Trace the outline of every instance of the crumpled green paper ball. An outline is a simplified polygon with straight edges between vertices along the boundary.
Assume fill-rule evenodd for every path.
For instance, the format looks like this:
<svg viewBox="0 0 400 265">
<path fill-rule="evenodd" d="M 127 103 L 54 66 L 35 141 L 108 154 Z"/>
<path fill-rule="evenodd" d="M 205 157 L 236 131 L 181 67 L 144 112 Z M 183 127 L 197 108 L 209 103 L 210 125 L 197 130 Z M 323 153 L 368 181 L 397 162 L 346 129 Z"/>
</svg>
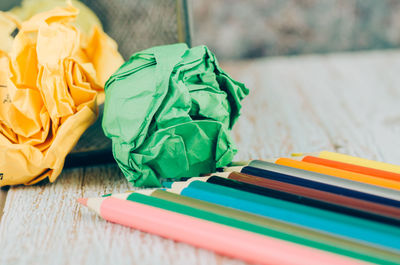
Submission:
<svg viewBox="0 0 400 265">
<path fill-rule="evenodd" d="M 243 84 L 234 80 L 220 68 L 215 57 L 206 46 L 200 46 L 189 49 L 186 44 L 175 44 L 155 47 L 136 53 L 110 77 L 105 86 L 106 99 L 102 124 L 106 136 L 112 139 L 113 154 L 119 166 L 128 180 L 136 186 L 161 186 L 159 178 L 169 178 L 176 179 L 214 172 L 215 168 L 225 166 L 231 162 L 237 150 L 230 134 L 230 130 L 237 119 L 241 108 L 241 100 L 250 92 Z"/>
</svg>

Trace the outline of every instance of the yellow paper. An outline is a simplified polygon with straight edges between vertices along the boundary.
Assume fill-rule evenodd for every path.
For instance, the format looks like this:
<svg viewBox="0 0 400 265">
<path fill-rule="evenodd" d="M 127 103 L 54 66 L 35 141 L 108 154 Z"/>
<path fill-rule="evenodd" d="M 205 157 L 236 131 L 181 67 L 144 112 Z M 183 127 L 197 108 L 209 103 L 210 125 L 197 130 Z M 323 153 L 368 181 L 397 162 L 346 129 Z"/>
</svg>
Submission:
<svg viewBox="0 0 400 265">
<path fill-rule="evenodd" d="M 25 21 L 19 22 L 17 18 L 7 13 L 0 13 L 0 67 L 0 186 L 20 184 L 32 184 L 48 177 L 52 183 L 61 172 L 66 155 L 70 152 L 84 131 L 97 119 L 98 95 L 104 95 L 103 88 L 105 80 L 124 62 L 118 51 L 116 44 L 95 23 L 88 35 L 73 24 L 80 11 L 70 4 L 65 7 L 59 7 L 31 16 Z M 10 32 L 15 25 L 20 29 L 15 38 L 10 38 Z"/>
<path fill-rule="evenodd" d="M 19 18 L 20 20 L 25 21 L 29 19 L 38 13 L 48 11 L 53 9 L 57 7 L 65 7 L 69 4 L 64 0 L 23 0 L 21 5 L 14 8 L 8 12 Z M 89 35 L 94 25 L 95 25 L 101 28 L 101 24 L 100 21 L 94 13 L 86 6 L 82 2 L 75 0 L 71 0 L 71 4 L 79 10 L 79 14 L 77 15 L 76 20 L 71 23 L 84 33 L 84 34 Z"/>
<path fill-rule="evenodd" d="M 0 50 L 4 52 L 10 52 L 12 48 L 13 39 L 12 34 L 17 27 L 20 27 L 19 21 L 17 17 L 16 17 L 11 14 L 0 11 Z"/>
</svg>

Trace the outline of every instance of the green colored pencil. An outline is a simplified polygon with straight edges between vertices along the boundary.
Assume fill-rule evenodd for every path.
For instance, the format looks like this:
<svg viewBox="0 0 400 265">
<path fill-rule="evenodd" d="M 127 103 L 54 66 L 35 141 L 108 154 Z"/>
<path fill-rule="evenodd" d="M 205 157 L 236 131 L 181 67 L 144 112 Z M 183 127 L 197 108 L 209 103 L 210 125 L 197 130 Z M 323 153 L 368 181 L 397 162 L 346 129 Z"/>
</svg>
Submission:
<svg viewBox="0 0 400 265">
<path fill-rule="evenodd" d="M 129 193 L 111 195 L 121 199 L 133 201 L 184 214 L 249 231 L 273 237 L 323 250 L 379 264 L 396 264 L 400 258 L 400 254 L 385 250 L 375 248 L 364 244 L 322 233 L 310 229 L 299 227 L 294 225 L 264 217 L 234 209 L 176 194 L 158 189 L 153 190 L 142 190 Z"/>
</svg>

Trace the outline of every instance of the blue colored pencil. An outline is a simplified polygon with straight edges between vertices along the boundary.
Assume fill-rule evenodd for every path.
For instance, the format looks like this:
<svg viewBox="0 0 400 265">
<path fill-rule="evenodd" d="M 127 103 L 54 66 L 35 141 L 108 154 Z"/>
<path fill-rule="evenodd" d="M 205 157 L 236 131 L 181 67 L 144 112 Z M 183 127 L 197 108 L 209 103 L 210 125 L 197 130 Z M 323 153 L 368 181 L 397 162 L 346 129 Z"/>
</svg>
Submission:
<svg viewBox="0 0 400 265">
<path fill-rule="evenodd" d="M 391 226 L 341 214 L 331 212 L 281 200 L 250 193 L 200 181 L 193 181 L 182 185 L 178 188 L 174 184 L 170 191 L 190 197 L 253 213 L 264 216 L 317 230 L 326 232 L 371 244 L 400 251 L 400 229 Z"/>
</svg>

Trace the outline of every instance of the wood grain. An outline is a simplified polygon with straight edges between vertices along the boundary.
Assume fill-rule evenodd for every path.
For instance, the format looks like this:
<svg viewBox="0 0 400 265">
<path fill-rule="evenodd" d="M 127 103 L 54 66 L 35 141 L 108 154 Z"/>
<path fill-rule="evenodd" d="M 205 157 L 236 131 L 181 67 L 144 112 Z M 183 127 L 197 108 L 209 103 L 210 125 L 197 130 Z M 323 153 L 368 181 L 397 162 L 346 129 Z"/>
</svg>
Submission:
<svg viewBox="0 0 400 265">
<path fill-rule="evenodd" d="M 253 61 L 225 63 L 222 67 L 235 78 L 247 84 L 251 91 L 249 97 L 245 99 L 241 118 L 233 130 L 239 151 L 235 160 L 243 160 L 287 155 L 293 152 L 310 152 L 328 149 L 368 158 L 400 164 L 400 106 L 400 51 L 381 52 L 260 59 Z M 211 252 L 103 221 L 87 210 L 77 205 L 76 198 L 84 196 L 97 196 L 110 192 L 121 192 L 131 188 L 114 164 L 107 166 L 65 169 L 55 184 L 11 187 L 5 199 L 4 212 L 0 225 L 0 264 L 185 264 L 243 264 L 242 262 L 219 256 Z"/>
</svg>

